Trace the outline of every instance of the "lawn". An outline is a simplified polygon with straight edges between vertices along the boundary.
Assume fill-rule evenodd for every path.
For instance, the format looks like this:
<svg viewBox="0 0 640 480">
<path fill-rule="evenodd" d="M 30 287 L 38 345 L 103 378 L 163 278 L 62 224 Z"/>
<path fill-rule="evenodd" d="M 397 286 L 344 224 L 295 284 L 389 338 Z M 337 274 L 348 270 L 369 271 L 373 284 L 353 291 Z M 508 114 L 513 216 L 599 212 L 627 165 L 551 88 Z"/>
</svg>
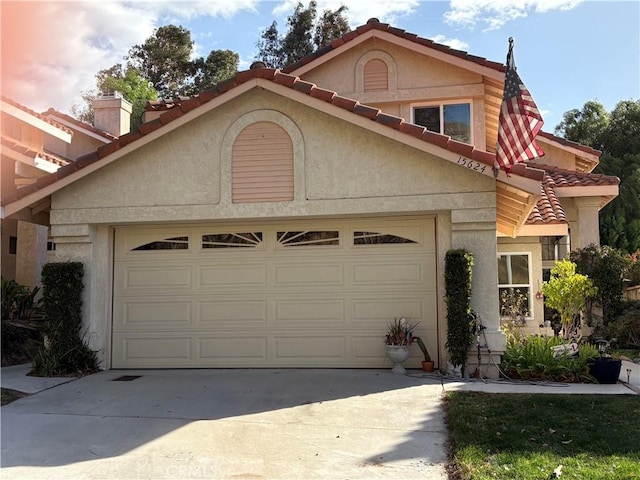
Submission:
<svg viewBox="0 0 640 480">
<path fill-rule="evenodd" d="M 28 394 L 10 389 L 2 388 L 1 391 L 1 400 L 0 405 L 4 406 L 18 399 L 28 395 Z"/>
<path fill-rule="evenodd" d="M 540 480 L 556 478 L 553 471 L 562 464 L 560 479 L 593 480 L 640 479 L 640 397 L 633 395 L 498 394 L 489 394 L 470 392 L 452 392 L 447 394 L 445 406 L 447 412 L 453 460 L 451 478 L 470 480 L 497 479 Z"/>
</svg>

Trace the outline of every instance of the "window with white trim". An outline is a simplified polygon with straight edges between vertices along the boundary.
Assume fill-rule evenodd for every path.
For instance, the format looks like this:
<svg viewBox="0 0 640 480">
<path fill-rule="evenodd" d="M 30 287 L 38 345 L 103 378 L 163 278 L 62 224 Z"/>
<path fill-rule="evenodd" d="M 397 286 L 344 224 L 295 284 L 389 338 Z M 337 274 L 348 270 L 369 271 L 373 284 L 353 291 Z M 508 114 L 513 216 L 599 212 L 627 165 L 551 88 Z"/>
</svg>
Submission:
<svg viewBox="0 0 640 480">
<path fill-rule="evenodd" d="M 471 104 L 468 102 L 460 103 L 446 103 L 414 106 L 412 110 L 413 119 L 413 123 L 425 127 L 430 131 L 450 136 L 452 139 L 471 144 L 472 138 Z"/>
<path fill-rule="evenodd" d="M 500 306 L 501 316 L 508 316 L 513 313 L 513 309 L 516 308 L 521 316 L 530 317 L 532 312 L 531 295 L 531 253 L 500 253 L 498 256 L 498 275 Z"/>
</svg>

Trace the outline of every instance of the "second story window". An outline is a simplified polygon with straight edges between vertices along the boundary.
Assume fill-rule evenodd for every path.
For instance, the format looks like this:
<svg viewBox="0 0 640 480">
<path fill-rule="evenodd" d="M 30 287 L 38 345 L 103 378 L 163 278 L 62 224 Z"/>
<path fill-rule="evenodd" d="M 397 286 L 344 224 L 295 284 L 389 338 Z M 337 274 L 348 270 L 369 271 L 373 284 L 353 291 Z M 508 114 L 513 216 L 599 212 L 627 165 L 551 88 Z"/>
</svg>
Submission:
<svg viewBox="0 0 640 480">
<path fill-rule="evenodd" d="M 471 126 L 471 107 L 470 103 L 453 103 L 449 104 L 443 103 L 443 104 L 416 106 L 413 109 L 413 123 L 426 127 L 428 130 L 450 136 L 452 139 L 466 143 L 472 143 Z"/>
</svg>

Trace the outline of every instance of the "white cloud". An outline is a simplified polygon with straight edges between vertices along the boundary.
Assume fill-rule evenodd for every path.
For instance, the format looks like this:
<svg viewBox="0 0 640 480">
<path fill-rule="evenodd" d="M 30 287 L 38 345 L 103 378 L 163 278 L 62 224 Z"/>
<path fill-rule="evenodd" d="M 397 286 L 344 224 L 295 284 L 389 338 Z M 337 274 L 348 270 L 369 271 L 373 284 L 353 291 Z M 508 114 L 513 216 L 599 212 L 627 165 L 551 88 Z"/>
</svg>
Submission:
<svg viewBox="0 0 640 480">
<path fill-rule="evenodd" d="M 375 17 L 384 22 L 393 24 L 400 17 L 412 13 L 419 4 L 419 0 L 317 0 L 317 11 L 320 16 L 324 10 L 337 10 L 343 5 L 347 6 L 347 17 L 351 26 L 356 27 L 365 24 L 368 19 Z M 283 0 L 276 5 L 272 11 L 272 14 L 285 17 L 291 14 L 294 10 L 299 0 Z M 301 1 L 305 7 L 309 4 L 306 0 Z"/>
<path fill-rule="evenodd" d="M 584 0 L 451 0 L 449 9 L 444 16 L 446 23 L 472 28 L 480 24 L 485 31 L 497 29 L 510 21 L 527 16 L 528 12 L 544 13 L 553 10 L 569 10 L 580 4 Z"/>
<path fill-rule="evenodd" d="M 456 38 L 447 39 L 444 35 L 439 34 L 429 38 L 437 43 L 445 45 L 450 47 L 454 49 L 466 51 L 468 50 L 469 46 L 466 42 Z"/>
</svg>

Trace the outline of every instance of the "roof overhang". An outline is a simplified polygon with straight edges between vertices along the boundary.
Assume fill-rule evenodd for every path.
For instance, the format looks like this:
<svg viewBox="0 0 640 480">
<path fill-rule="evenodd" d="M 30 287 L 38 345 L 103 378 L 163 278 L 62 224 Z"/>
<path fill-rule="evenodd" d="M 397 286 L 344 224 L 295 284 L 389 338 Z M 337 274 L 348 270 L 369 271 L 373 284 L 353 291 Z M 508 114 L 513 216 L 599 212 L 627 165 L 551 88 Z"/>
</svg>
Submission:
<svg viewBox="0 0 640 480">
<path fill-rule="evenodd" d="M 100 141 L 106 144 L 111 142 L 113 139 L 99 134 L 88 129 L 82 127 L 75 123 L 71 122 L 52 113 L 45 114 L 50 118 L 54 120 L 58 123 L 78 132 L 95 139 Z"/>
<path fill-rule="evenodd" d="M 541 143 L 550 145 L 573 154 L 576 158 L 576 166 L 578 171 L 587 172 L 587 173 L 592 172 L 599 163 L 600 156 L 594 153 L 590 153 L 585 151 L 560 142 L 546 136 L 538 135 L 535 140 Z"/>
<path fill-rule="evenodd" d="M 529 216 L 540 196 L 540 183 L 538 182 L 537 194 L 512 186 L 501 181 L 496 181 L 496 228 L 499 234 L 513 238 L 517 236 L 521 235 L 521 229 Z"/>
</svg>

